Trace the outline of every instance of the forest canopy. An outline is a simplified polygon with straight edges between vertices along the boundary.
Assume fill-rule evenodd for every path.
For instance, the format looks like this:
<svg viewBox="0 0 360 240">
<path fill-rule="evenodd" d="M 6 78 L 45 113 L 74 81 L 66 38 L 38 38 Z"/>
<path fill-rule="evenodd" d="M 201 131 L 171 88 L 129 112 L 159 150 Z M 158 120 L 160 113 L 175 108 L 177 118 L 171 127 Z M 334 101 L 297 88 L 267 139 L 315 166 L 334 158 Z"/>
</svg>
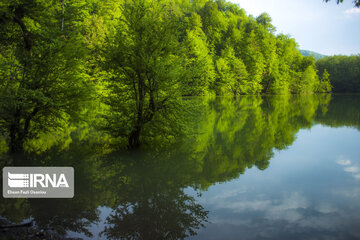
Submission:
<svg viewBox="0 0 360 240">
<path fill-rule="evenodd" d="M 323 58 L 316 62 L 317 67 L 319 71 L 319 74 L 323 74 L 326 70 L 329 74 L 329 78 L 331 83 L 333 87 L 333 91 L 341 93 L 349 92 L 356 93 L 360 92 L 360 56 L 356 55 L 350 56 L 338 55 L 334 56 Z"/>
<path fill-rule="evenodd" d="M 185 96 L 209 96 L 222 95 L 235 96 L 249 94 L 296 94 L 332 91 L 328 78 L 318 77 L 314 58 L 302 56 L 294 39 L 284 34 L 275 34 L 276 29 L 266 12 L 257 17 L 249 16 L 238 5 L 222 0 L 211 1 L 199 0 L 163 0 L 159 1 L 143 0 L 61 0 L 5 0 L 0 3 L 0 131 L 7 141 L 12 151 L 22 150 L 23 143 L 43 132 L 64 128 L 69 122 L 82 120 L 85 114 L 94 118 L 101 117 L 102 129 L 117 137 L 127 137 L 130 149 L 140 145 L 140 137 L 148 126 L 155 122 L 162 126 L 169 119 L 184 113 L 185 106 L 181 105 L 179 99 Z"/>
</svg>

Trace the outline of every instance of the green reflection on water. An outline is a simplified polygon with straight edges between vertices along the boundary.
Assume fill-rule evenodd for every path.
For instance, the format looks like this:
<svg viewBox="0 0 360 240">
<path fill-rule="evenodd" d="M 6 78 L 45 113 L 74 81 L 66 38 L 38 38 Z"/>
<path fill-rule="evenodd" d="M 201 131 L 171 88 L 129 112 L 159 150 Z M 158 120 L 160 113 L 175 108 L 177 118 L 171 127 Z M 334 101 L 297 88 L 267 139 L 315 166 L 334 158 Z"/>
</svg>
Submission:
<svg viewBox="0 0 360 240">
<path fill-rule="evenodd" d="M 164 129 L 160 137 L 154 135 L 155 126 L 148 126 L 145 144 L 139 151 L 133 152 L 115 150 L 113 141 L 90 129 L 82 127 L 73 129 L 66 134 L 48 135 L 28 144 L 28 153 L 21 155 L 12 155 L 2 154 L 1 166 L 73 166 L 75 170 L 75 199 L 1 199 L 0 215 L 16 222 L 32 217 L 40 227 L 47 229 L 53 228 L 61 235 L 65 235 L 67 231 L 79 232 L 91 237 L 89 228 L 92 223 L 100 223 L 98 206 L 105 206 L 113 210 L 106 220 L 101 236 L 105 238 L 119 239 L 181 239 L 196 233 L 207 221 L 208 212 L 191 196 L 185 193 L 184 188 L 193 187 L 199 196 L 212 185 L 237 178 L 249 168 L 254 166 L 263 171 L 269 166 L 274 150 L 284 150 L 293 143 L 299 130 L 305 128 L 311 128 L 315 122 L 334 127 L 349 126 L 359 129 L 360 123 L 359 95 L 324 95 L 288 96 L 274 96 L 268 97 L 250 96 L 237 99 L 223 98 L 203 99 L 197 98 L 184 100 L 197 111 L 190 112 L 183 129 L 176 129 L 180 133 L 174 134 L 170 132 L 172 128 Z M 170 121 L 176 121 L 174 116 Z"/>
</svg>

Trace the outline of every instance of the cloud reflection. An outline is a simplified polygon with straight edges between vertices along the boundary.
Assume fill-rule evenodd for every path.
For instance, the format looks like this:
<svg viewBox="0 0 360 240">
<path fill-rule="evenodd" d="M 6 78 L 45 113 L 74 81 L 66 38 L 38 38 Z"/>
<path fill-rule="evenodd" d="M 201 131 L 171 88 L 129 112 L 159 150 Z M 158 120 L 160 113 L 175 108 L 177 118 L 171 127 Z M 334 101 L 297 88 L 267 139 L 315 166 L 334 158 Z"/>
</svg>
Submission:
<svg viewBox="0 0 360 240">
<path fill-rule="evenodd" d="M 335 162 L 340 165 L 344 167 L 344 171 L 352 174 L 352 175 L 355 179 L 359 179 L 360 181 L 360 167 L 355 164 L 353 164 L 351 160 L 347 159 L 346 160 L 343 156 L 339 156 L 337 161 Z"/>
<path fill-rule="evenodd" d="M 230 190 L 231 194 L 226 194 L 225 190 L 224 194 L 232 197 L 224 198 L 219 198 L 218 195 L 207 198 L 206 202 L 211 205 L 211 209 L 215 216 L 211 220 L 212 227 L 207 234 L 202 235 L 197 239 L 217 239 L 221 236 L 224 239 L 233 239 L 240 234 L 244 237 L 240 239 L 303 239 L 304 236 L 312 236 L 316 239 L 328 239 L 336 233 L 341 234 L 342 229 L 346 229 L 349 224 L 345 213 L 331 203 L 326 201 L 322 201 L 315 204 L 311 199 L 308 199 L 306 193 L 297 191 L 285 193 L 281 196 L 274 196 L 271 194 L 258 194 L 252 191 L 248 191 L 247 194 L 234 194 L 235 190 Z"/>
</svg>

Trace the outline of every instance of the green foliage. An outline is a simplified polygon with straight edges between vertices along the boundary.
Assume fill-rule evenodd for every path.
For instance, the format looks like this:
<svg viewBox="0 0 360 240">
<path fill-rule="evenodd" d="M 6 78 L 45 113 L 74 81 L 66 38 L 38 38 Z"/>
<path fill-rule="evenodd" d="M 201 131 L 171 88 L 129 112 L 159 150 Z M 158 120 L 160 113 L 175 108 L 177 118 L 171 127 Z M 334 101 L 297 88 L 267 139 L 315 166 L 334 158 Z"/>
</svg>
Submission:
<svg viewBox="0 0 360 240">
<path fill-rule="evenodd" d="M 316 121 L 327 126 L 334 127 L 342 127 L 346 126 L 360 130 L 360 111 L 359 109 L 360 99 L 359 95 L 355 94 L 336 94 L 332 96 L 332 100 L 327 102 L 330 102 L 326 104 L 326 111 L 319 111 L 316 117 Z"/>
<path fill-rule="evenodd" d="M 185 96 L 210 96 L 219 95 L 234 96 L 245 95 L 326 92 L 331 88 L 327 79 L 319 81 L 313 59 L 302 56 L 297 49 L 296 40 L 284 35 L 275 35 L 276 28 L 272 25 L 270 16 L 265 12 L 256 18 L 247 15 L 238 5 L 222 0 L 211 1 L 163 0 L 159 1 L 141 0 L 112 0 L 102 1 L 98 0 L 24 1 L 5 0 L 0 5 L 0 123 L 1 131 L 12 151 L 22 150 L 25 142 L 33 139 L 47 131 L 67 126 L 69 121 L 78 120 L 80 115 L 85 116 L 89 124 L 97 125 L 122 141 L 127 141 L 130 148 L 138 147 L 147 137 L 170 132 L 183 132 L 185 118 L 193 109 L 180 99 Z M 176 135 L 169 134 L 168 140 L 172 142 Z"/>
<path fill-rule="evenodd" d="M 112 76 L 109 80 L 109 87 L 110 93 L 107 99 L 110 109 L 105 117 L 109 125 L 105 127 L 116 136 L 124 135 L 129 137 L 129 148 L 139 147 L 140 141 L 140 136 L 146 124 L 152 121 L 157 114 L 161 115 L 176 108 L 177 98 L 181 96 L 180 81 L 182 73 L 183 61 L 180 57 L 177 37 L 175 16 L 173 6 L 169 4 L 144 0 L 145 1 L 129 1 L 123 4 L 123 10 L 116 34 L 108 44 L 106 60 L 107 67 L 112 71 Z"/>
<path fill-rule="evenodd" d="M 263 13 L 256 18 L 257 23 L 261 24 L 262 25 L 263 25 L 266 30 L 272 32 L 270 33 L 274 33 L 276 30 L 276 29 L 271 23 L 272 20 L 269 14 L 265 13 Z"/>
<path fill-rule="evenodd" d="M 330 76 L 326 76 L 330 79 L 330 82 L 333 87 L 333 92 L 341 93 L 348 92 L 360 92 L 360 55 L 350 56 L 345 56 L 337 55 L 339 56 L 334 56 L 323 58 L 316 62 L 317 67 L 319 71 L 319 74 L 323 76 L 323 79 L 327 74 L 324 72 L 327 71 Z"/>
<path fill-rule="evenodd" d="M 56 14 L 58 10 L 56 4 L 44 2 L 29 2 L 25 3 L 17 2 L 18 5 L 8 5 L 2 13 L 6 22 L 0 30 L 8 31 L 0 48 L 0 77 L 1 81 L 0 90 L 0 128 L 10 146 L 11 151 L 21 151 L 26 140 L 36 137 L 39 133 L 59 127 L 70 118 L 76 120 L 83 101 L 89 91 L 89 86 L 87 82 L 87 75 L 84 70 L 84 60 L 86 52 L 82 42 L 82 36 L 74 29 L 70 33 L 61 30 Z M 71 6 L 76 9 L 76 2 L 72 2 Z M 46 23 L 44 18 L 48 18 Z"/>
<path fill-rule="evenodd" d="M 355 7 L 360 7 L 360 0 L 353 0 L 354 6 Z M 338 4 L 343 2 L 343 0 L 336 0 L 337 1 L 337 5 Z M 324 1 L 328 2 L 331 0 L 326 0 Z"/>
<path fill-rule="evenodd" d="M 229 98 L 219 98 L 209 100 L 204 113 L 200 116 L 196 130 L 198 133 L 192 142 L 189 138 L 189 144 L 186 150 L 193 149 L 190 158 L 199 165 L 196 169 L 198 173 L 201 188 L 206 189 L 210 182 L 223 182 L 237 177 L 247 169 L 255 166 L 260 169 L 266 169 L 273 154 L 274 149 L 280 150 L 284 149 L 288 146 L 295 140 L 297 131 L 302 128 L 307 128 L 311 126 L 319 105 L 320 101 L 317 95 L 306 95 L 302 96 L 292 95 L 282 95 L 280 96 L 265 97 L 253 96 L 242 96 L 237 99 Z"/>
<path fill-rule="evenodd" d="M 216 66 L 217 74 L 218 78 L 216 82 L 216 91 L 217 95 L 226 95 L 228 94 L 237 96 L 239 94 L 244 94 L 251 93 L 248 87 L 249 83 L 247 82 L 248 76 L 247 70 L 245 65 L 241 59 L 235 57 L 234 50 L 230 47 L 222 50 L 222 55 L 216 62 Z"/>
<path fill-rule="evenodd" d="M 212 87 L 214 82 L 215 75 L 213 62 L 212 57 L 209 51 L 208 45 L 206 41 L 206 36 L 202 30 L 202 26 L 201 17 L 197 13 L 193 13 L 188 17 L 184 17 L 184 26 L 186 29 L 186 36 L 183 43 L 184 58 L 186 59 L 185 67 L 186 69 L 186 74 L 183 79 L 181 83 L 182 88 L 182 95 L 187 96 L 198 96 L 211 94 Z"/>
<path fill-rule="evenodd" d="M 330 74 L 328 73 L 326 69 L 325 69 L 321 78 L 319 84 L 317 92 L 323 93 L 327 93 L 331 92 L 332 88 L 331 84 L 330 83 L 330 77 L 329 79 Z"/>
<path fill-rule="evenodd" d="M 41 136 L 41 141 L 55 143 L 43 152 L 26 154 L 19 157 L 0 154 L 2 166 L 21 164 L 40 166 L 73 166 L 76 170 L 76 196 L 68 201 L 61 199 L 0 199 L 0 215 L 18 224 L 31 217 L 40 228 L 50 228 L 57 233 L 57 237 L 65 237 L 69 231 L 84 234 L 90 238 L 97 238 L 91 234 L 91 225 L 103 223 L 101 213 L 111 212 L 105 220 L 107 224 L 101 232 L 102 236 L 111 239 L 134 237 L 145 239 L 182 239 L 195 234 L 203 227 L 207 220 L 208 212 L 195 195 L 201 196 L 202 191 L 219 183 L 229 181 L 239 177 L 251 168 L 266 169 L 272 164 L 271 159 L 275 151 L 283 150 L 293 144 L 300 129 L 310 128 L 319 123 L 327 126 L 336 127 L 346 126 L 360 128 L 359 95 L 339 95 L 320 94 L 316 95 L 242 96 L 236 100 L 232 98 L 195 98 L 188 100 L 193 105 L 202 105 L 201 112 L 191 120 L 194 130 L 194 134 L 183 139 L 182 143 L 178 143 L 166 149 L 155 149 L 154 145 L 136 152 L 116 152 L 92 132 L 82 126 L 71 133 L 70 140 L 53 142 L 50 136 Z"/>
</svg>

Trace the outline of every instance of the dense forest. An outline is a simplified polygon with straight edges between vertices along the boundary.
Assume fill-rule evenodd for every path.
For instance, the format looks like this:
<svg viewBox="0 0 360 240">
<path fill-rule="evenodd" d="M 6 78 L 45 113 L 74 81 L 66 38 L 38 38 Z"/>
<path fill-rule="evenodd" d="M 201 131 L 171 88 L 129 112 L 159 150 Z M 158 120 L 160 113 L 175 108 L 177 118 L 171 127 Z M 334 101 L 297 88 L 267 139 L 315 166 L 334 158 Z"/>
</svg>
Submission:
<svg viewBox="0 0 360 240">
<path fill-rule="evenodd" d="M 44 132 L 63 128 L 70 123 L 90 119 L 99 127 L 114 136 L 128 138 L 128 148 L 138 147 L 145 128 L 155 122 L 161 124 L 186 113 L 186 108 L 179 99 L 185 96 L 209 96 L 222 95 L 237 96 L 247 94 L 274 94 L 328 92 L 332 89 L 326 73 L 318 77 L 314 58 L 301 56 L 295 40 L 284 34 L 275 35 L 275 29 L 268 14 L 264 13 L 255 18 L 247 15 L 238 5 L 221 0 L 212 1 L 198 0 L 164 0 L 160 1 L 140 0 L 109 0 L 105 1 L 95 0 L 54 1 L 44 0 L 4 0 L 0 6 L 0 130 L 13 152 L 21 151 L 25 142 Z"/>
<path fill-rule="evenodd" d="M 333 87 L 333 92 L 342 93 L 348 92 L 349 93 L 360 93 L 360 55 L 346 56 L 339 55 L 323 58 L 317 61 L 316 64 L 320 74 L 323 74 L 325 71 L 329 73 L 329 77 L 331 84 Z"/>
</svg>

